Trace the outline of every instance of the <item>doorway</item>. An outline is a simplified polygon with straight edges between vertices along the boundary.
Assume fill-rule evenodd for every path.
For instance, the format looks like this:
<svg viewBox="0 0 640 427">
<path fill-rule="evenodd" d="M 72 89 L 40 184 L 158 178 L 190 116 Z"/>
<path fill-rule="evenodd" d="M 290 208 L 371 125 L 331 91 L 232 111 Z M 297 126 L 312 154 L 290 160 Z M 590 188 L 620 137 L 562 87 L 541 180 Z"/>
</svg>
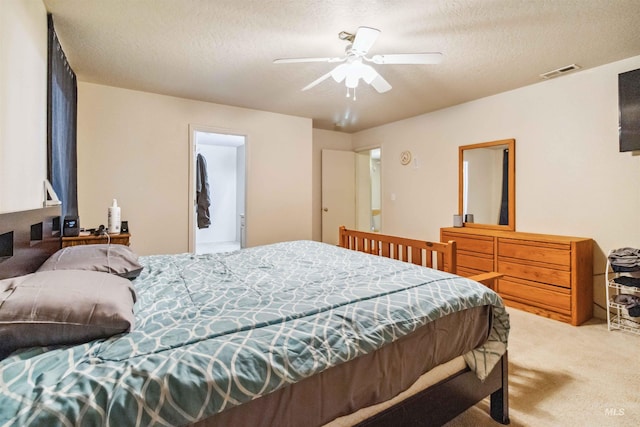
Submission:
<svg viewBox="0 0 640 427">
<path fill-rule="evenodd" d="M 375 148 L 357 152 L 356 177 L 356 193 L 357 229 L 361 231 L 380 232 L 381 228 L 381 148 Z"/>
<path fill-rule="evenodd" d="M 190 212 L 192 236 L 190 243 L 190 252 L 201 254 L 233 251 L 245 247 L 246 239 L 245 201 L 246 187 L 246 136 L 194 128 L 192 132 L 193 155 L 191 159 L 192 169 L 190 194 L 193 195 Z M 197 194 L 196 177 L 198 173 L 198 159 L 199 155 L 206 173 L 206 181 L 208 185 L 210 205 L 208 211 L 209 221 L 198 219 L 198 214 L 203 215 L 202 210 L 198 212 Z"/>
<path fill-rule="evenodd" d="M 338 244 L 338 228 L 342 225 L 350 229 L 379 232 L 381 231 L 381 150 L 378 146 L 357 152 L 332 150 L 322 150 L 322 241 L 331 244 Z"/>
</svg>

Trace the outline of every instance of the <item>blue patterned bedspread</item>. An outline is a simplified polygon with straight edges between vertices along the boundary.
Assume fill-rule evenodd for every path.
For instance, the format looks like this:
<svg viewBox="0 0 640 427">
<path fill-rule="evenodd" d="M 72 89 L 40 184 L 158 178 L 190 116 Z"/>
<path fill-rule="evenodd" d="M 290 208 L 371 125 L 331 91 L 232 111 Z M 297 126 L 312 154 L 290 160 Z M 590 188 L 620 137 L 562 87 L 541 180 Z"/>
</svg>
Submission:
<svg viewBox="0 0 640 427">
<path fill-rule="evenodd" d="M 456 311 L 483 305 L 494 305 L 493 329 L 488 344 L 464 356 L 480 378 L 487 375 L 506 347 L 509 320 L 498 295 L 478 283 L 442 272 L 310 241 L 295 241 L 257 247 L 224 254 L 199 255 L 185 254 L 140 257 L 145 270 L 134 282 L 138 296 L 135 330 L 129 333 L 72 347 L 25 349 L 0 362 L 0 426 L 108 425 L 113 426 L 183 425 L 206 417 L 375 350 L 411 332 L 430 321 Z"/>
</svg>

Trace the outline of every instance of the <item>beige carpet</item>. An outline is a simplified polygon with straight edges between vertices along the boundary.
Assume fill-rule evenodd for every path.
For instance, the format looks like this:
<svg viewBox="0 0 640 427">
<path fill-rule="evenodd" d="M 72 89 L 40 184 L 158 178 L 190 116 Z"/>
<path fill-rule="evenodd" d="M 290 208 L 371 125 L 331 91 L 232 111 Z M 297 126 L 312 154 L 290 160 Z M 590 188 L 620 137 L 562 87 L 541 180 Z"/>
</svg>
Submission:
<svg viewBox="0 0 640 427">
<path fill-rule="evenodd" d="M 640 426 L 640 335 L 619 331 L 608 331 L 606 321 L 594 319 L 581 326 L 576 327 L 514 309 L 509 308 L 511 327 L 509 342 L 510 425 L 514 427 L 527 426 L 543 427 L 586 426 Z M 446 427 L 500 426 L 488 416 L 488 398 L 450 422 Z"/>
</svg>

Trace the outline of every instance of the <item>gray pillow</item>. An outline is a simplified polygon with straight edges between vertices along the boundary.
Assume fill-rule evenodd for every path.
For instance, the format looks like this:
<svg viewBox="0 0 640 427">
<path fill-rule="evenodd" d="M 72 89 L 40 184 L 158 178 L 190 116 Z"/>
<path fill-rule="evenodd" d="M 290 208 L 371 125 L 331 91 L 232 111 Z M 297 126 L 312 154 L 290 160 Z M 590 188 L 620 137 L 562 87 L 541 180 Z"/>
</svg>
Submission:
<svg viewBox="0 0 640 427">
<path fill-rule="evenodd" d="M 0 281 L 0 359 L 19 348 L 26 347 L 84 343 L 94 339 L 107 337 L 130 330 L 134 324 L 133 307 L 136 299 L 135 292 L 129 280 L 110 274 L 98 272 L 66 270 L 39 272 Z"/>
<path fill-rule="evenodd" d="M 138 256 L 128 246 L 116 244 L 98 244 L 96 245 L 82 245 L 72 246 L 61 249 L 49 257 L 37 271 L 64 270 L 87 270 L 111 273 L 131 279 L 137 277 L 141 272 L 143 268 L 138 262 Z"/>
</svg>

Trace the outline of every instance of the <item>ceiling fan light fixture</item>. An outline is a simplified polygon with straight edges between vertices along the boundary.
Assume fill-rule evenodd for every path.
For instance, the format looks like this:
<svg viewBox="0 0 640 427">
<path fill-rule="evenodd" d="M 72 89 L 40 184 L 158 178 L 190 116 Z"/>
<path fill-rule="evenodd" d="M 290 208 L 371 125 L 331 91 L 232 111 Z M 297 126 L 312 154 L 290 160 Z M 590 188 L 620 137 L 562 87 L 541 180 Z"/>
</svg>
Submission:
<svg viewBox="0 0 640 427">
<path fill-rule="evenodd" d="M 353 88 L 357 87 L 360 79 L 364 80 L 367 84 L 371 84 L 371 83 L 378 75 L 374 68 L 366 64 L 363 64 L 361 59 L 357 59 L 345 65 L 344 70 L 346 74 L 346 79 L 345 83 L 348 88 Z"/>
<path fill-rule="evenodd" d="M 345 84 L 347 88 L 355 89 L 358 85 L 360 76 L 354 73 L 348 73 L 346 77 Z"/>
</svg>

